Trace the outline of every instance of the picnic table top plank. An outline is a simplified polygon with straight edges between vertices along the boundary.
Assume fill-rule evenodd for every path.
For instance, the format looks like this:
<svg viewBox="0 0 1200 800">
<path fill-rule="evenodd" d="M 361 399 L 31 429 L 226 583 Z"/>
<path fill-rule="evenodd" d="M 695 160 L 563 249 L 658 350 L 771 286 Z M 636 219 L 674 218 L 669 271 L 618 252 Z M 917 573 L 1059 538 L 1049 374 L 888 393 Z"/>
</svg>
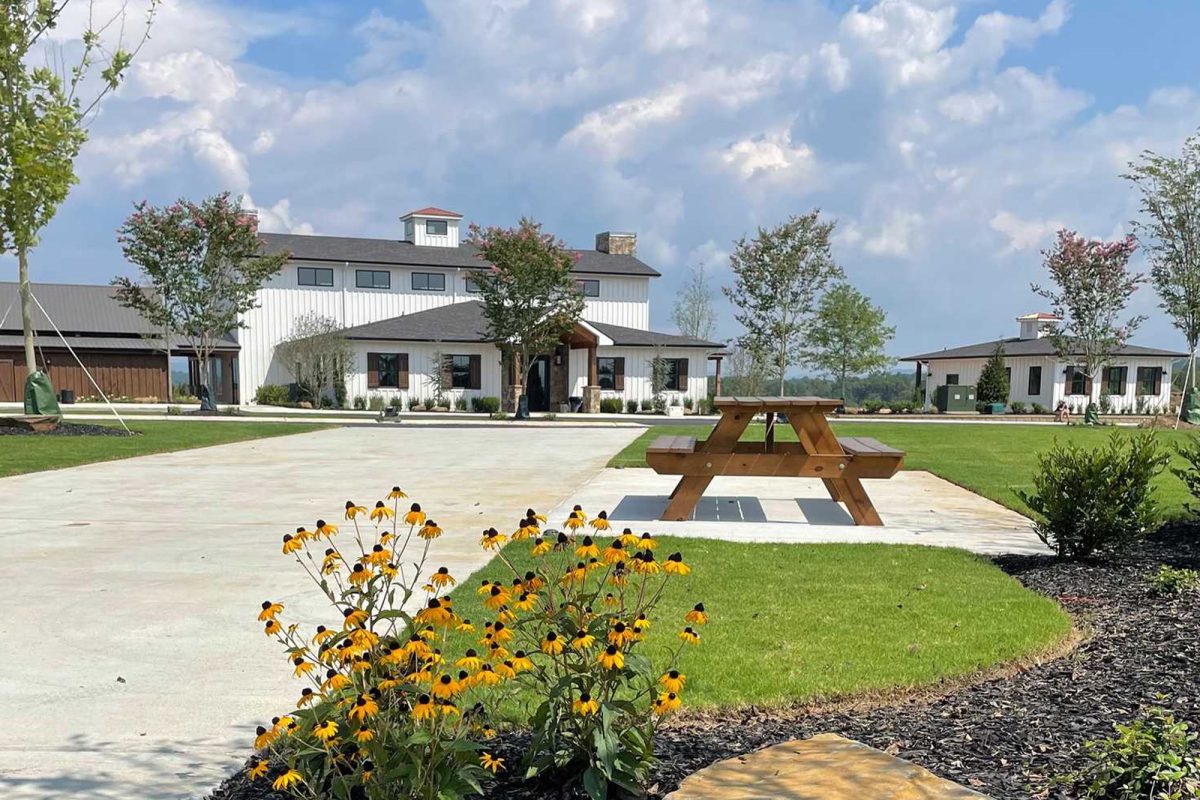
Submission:
<svg viewBox="0 0 1200 800">
<path fill-rule="evenodd" d="M 733 407 L 744 408 L 756 408 L 762 410 L 781 410 L 811 408 L 836 408 L 844 402 L 838 399 L 810 396 L 785 396 L 781 397 L 759 396 L 720 396 L 713 399 L 713 404 L 719 408 Z"/>
</svg>

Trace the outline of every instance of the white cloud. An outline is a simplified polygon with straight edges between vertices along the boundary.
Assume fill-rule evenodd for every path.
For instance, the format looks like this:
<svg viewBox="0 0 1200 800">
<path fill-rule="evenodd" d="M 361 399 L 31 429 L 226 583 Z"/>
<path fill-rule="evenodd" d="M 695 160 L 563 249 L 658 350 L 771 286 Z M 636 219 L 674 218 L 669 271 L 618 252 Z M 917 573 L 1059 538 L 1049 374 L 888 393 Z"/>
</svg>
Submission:
<svg viewBox="0 0 1200 800">
<path fill-rule="evenodd" d="M 259 231 L 267 232 L 290 233 L 304 235 L 311 235 L 317 232 L 309 222 L 301 222 L 293 220 L 291 214 L 291 206 L 289 198 L 282 198 L 275 205 L 268 207 L 261 207 L 257 205 L 249 194 L 243 194 L 242 199 L 242 207 L 257 212 Z"/>
<path fill-rule="evenodd" d="M 868 253 L 878 256 L 904 258 L 912 255 L 916 238 L 923 220 L 922 215 L 915 212 L 896 210 L 888 215 L 876 234 L 863 240 L 863 249 Z"/>
<path fill-rule="evenodd" d="M 133 96 L 164 97 L 183 102 L 197 102 L 205 104 L 220 104 L 233 98 L 237 93 L 239 86 L 234 70 L 228 65 L 197 49 L 184 52 L 172 53 L 151 61 L 143 60 L 135 62 L 127 89 Z"/>
<path fill-rule="evenodd" d="M 989 225 L 992 229 L 1005 235 L 1008 239 L 1007 252 L 1013 252 L 1040 249 L 1048 244 L 1055 232 L 1065 227 L 1062 222 L 1055 220 L 1023 219 L 1008 211 L 1000 211 L 991 218 Z"/>
<path fill-rule="evenodd" d="M 644 20 L 644 41 L 647 49 L 652 53 L 689 48 L 704 44 L 707 38 L 710 15 L 707 0 L 649 0 Z"/>
<path fill-rule="evenodd" d="M 850 60 L 843 56 L 839 45 L 835 42 L 826 42 L 819 47 L 818 54 L 823 66 L 825 76 L 831 89 L 835 92 L 839 92 L 845 89 L 849 82 L 850 66 Z"/>
<path fill-rule="evenodd" d="M 804 176 L 812 166 L 813 156 L 811 148 L 802 142 L 794 146 L 787 128 L 757 137 L 738 141 L 725 149 L 721 155 L 722 162 L 745 181 L 760 177 L 770 179 L 793 179 Z"/>
</svg>

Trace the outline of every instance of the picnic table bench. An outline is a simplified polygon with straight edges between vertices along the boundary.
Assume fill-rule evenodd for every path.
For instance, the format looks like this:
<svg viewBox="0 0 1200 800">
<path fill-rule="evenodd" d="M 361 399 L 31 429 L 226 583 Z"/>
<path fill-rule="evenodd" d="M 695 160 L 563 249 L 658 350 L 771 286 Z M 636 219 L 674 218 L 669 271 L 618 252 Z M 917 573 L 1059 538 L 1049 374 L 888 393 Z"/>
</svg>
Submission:
<svg viewBox="0 0 1200 800">
<path fill-rule="evenodd" d="M 824 415 L 839 406 L 842 401 L 815 397 L 718 397 L 713 402 L 722 415 L 708 439 L 699 442 L 694 436 L 660 435 L 647 449 L 646 461 L 657 473 L 681 475 L 663 515 L 663 520 L 687 520 L 712 480 L 719 475 L 767 477 L 819 477 L 833 500 L 844 504 L 857 525 L 883 525 L 860 480 L 864 478 L 886 479 L 892 477 L 902 466 L 905 453 L 868 437 L 836 437 Z M 763 442 L 740 441 L 743 433 L 758 412 L 766 415 L 766 433 Z M 775 442 L 776 415 L 784 415 L 799 441 L 782 443 Z"/>
</svg>

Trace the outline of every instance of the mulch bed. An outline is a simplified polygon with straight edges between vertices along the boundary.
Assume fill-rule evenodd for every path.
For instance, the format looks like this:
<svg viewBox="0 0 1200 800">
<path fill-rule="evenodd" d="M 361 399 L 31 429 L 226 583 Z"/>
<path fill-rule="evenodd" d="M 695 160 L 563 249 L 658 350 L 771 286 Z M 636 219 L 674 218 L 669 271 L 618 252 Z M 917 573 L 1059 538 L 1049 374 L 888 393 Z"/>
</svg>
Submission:
<svg viewBox="0 0 1200 800">
<path fill-rule="evenodd" d="M 7 435 L 42 436 L 114 436 L 123 437 L 133 435 L 140 435 L 136 432 L 130 433 L 119 427 L 80 423 L 74 423 L 60 422 L 55 428 L 45 431 L 35 431 L 24 428 L 0 426 L 0 436 Z"/>
<path fill-rule="evenodd" d="M 675 789 L 685 776 L 716 761 L 788 740 L 832 731 L 912 761 L 942 776 L 1000 800 L 1031 797 L 1064 800 L 1073 794 L 1049 783 L 1051 778 L 1082 766 L 1082 742 L 1111 735 L 1113 722 L 1130 720 L 1144 704 L 1163 704 L 1196 727 L 1200 727 L 1200 591 L 1173 598 L 1152 595 L 1145 578 L 1162 564 L 1200 569 L 1200 527 L 1175 526 L 1109 562 L 1065 563 L 1048 557 L 1010 556 L 996 558 L 997 565 L 1029 587 L 1059 600 L 1090 633 L 1090 638 L 1068 656 L 1030 668 L 1011 677 L 981 682 L 933 700 L 910 700 L 886 706 L 841 709 L 831 712 L 749 710 L 722 713 L 716 718 L 679 721 L 659 731 L 652 796 L 659 797 Z M 519 781 L 515 769 L 490 784 L 488 797 L 518 800 L 585 797 L 583 792 Z M 238 774 L 216 791 L 211 800 L 274 800 L 282 797 Z M 508 735 L 496 750 L 514 767 L 519 763 L 525 736 Z"/>
</svg>

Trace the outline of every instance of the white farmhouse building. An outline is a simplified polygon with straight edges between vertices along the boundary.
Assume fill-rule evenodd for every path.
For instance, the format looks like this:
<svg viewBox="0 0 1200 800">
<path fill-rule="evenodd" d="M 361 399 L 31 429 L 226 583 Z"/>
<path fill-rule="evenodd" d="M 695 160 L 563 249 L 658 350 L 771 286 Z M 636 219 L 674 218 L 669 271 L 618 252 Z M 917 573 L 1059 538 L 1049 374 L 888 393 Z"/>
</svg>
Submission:
<svg viewBox="0 0 1200 800">
<path fill-rule="evenodd" d="M 267 252 L 290 252 L 290 261 L 258 293 L 258 307 L 246 314 L 238 334 L 238 370 L 240 396 L 249 402 L 261 385 L 291 383 L 291 371 L 278 357 L 275 347 L 293 334 L 296 318 L 315 312 L 344 326 L 354 349 L 354 367 L 346 386 L 347 398 L 380 396 L 387 402 L 398 396 L 403 403 L 432 397 L 439 369 L 453 399 L 494 396 L 511 406 L 512 369 L 485 334 L 486 323 L 470 276 L 484 265 L 473 248 L 460 242 L 462 215 L 436 208 L 425 208 L 402 216 L 403 238 L 398 240 L 260 233 Z M 527 387 L 531 410 L 557 410 L 572 397 L 583 398 L 584 410 L 595 411 L 602 397 L 641 401 L 651 398 L 650 363 L 656 354 L 667 360 L 669 395 L 699 401 L 707 396 L 707 360 L 720 352 L 721 344 L 649 330 L 649 284 L 659 273 L 636 257 L 636 234 L 606 232 L 597 235 L 594 250 L 579 251 L 573 271 L 587 302 L 581 320 L 553 351 L 537 357 Z"/>
<path fill-rule="evenodd" d="M 1096 381 L 1085 375 L 1081 367 L 1070 360 L 1060 358 L 1046 332 L 1059 318 L 1045 312 L 1018 316 L 1019 336 L 910 356 L 900 360 L 917 363 L 918 385 L 923 369 L 926 373 L 924 400 L 926 408 L 932 405 L 937 387 L 945 385 L 976 386 L 983 367 L 998 345 L 1003 345 L 1010 386 L 1010 401 L 1019 401 L 1030 407 L 1034 402 L 1053 410 L 1063 399 L 1075 413 L 1082 412 L 1090 398 L 1099 402 L 1105 395 L 1114 412 L 1143 413 L 1168 410 L 1171 398 L 1171 373 L 1173 360 L 1187 354 L 1133 345 L 1123 347 L 1110 364 L 1101 369 L 1100 380 Z"/>
</svg>

